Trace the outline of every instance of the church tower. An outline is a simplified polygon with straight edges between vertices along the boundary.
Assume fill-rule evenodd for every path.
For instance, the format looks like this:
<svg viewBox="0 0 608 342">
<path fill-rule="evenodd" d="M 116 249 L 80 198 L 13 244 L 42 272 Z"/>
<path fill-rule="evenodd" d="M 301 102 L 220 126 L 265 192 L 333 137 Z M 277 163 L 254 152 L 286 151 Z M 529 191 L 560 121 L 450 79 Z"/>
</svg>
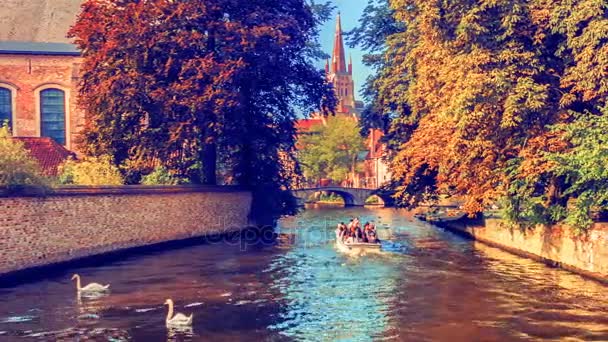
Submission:
<svg viewBox="0 0 608 342">
<path fill-rule="evenodd" d="M 338 13 L 334 40 L 334 44 L 331 63 L 327 60 L 326 67 L 327 77 L 334 87 L 338 101 L 337 113 L 351 115 L 357 118 L 358 114 L 357 105 L 354 95 L 354 82 L 352 76 L 352 58 L 349 58 L 348 67 L 346 62 L 341 23 L 340 13 Z"/>
</svg>

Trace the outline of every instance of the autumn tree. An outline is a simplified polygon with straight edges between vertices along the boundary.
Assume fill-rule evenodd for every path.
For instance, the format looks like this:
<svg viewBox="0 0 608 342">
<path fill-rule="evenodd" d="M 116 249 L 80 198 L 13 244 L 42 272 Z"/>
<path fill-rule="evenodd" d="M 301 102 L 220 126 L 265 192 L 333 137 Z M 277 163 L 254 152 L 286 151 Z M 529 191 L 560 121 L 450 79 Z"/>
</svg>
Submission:
<svg viewBox="0 0 608 342">
<path fill-rule="evenodd" d="M 161 164 L 178 177 L 186 177 L 196 183 L 215 184 L 218 162 L 228 183 L 246 186 L 263 195 L 258 202 L 271 201 L 265 208 L 273 217 L 288 210 L 290 182 L 284 175 L 280 155 L 290 156 L 294 154 L 296 109 L 306 112 L 313 110 L 330 111 L 336 102 L 321 70 L 315 68 L 317 27 L 330 5 L 309 4 L 303 0 L 272 1 L 196 0 L 174 1 L 167 0 L 111 1 L 88 0 L 77 22 L 70 32 L 83 52 L 81 101 L 88 114 L 87 126 L 84 133 L 83 150 L 90 155 L 110 154 L 132 181 Z"/>
<path fill-rule="evenodd" d="M 572 184 L 557 168 L 555 160 L 546 156 L 566 151 L 569 147 L 555 126 L 582 119 L 576 114 L 586 111 L 600 115 L 600 109 L 606 98 L 607 9 L 605 2 L 589 0 L 548 2 L 540 0 L 467 1 L 434 2 L 418 0 L 389 0 L 390 14 L 403 28 L 387 36 L 382 51 L 383 60 L 371 85 L 375 115 L 388 119 L 386 130 L 400 141 L 391 145 L 393 180 L 397 185 L 398 199 L 402 205 L 412 206 L 430 195 L 439 193 L 463 197 L 471 214 L 501 200 L 516 222 L 552 223 L 564 218 L 565 204 L 573 194 L 566 191 Z"/>
<path fill-rule="evenodd" d="M 206 5 L 200 1 L 91 1 L 84 2 L 82 12 L 70 33 L 83 52 L 80 100 L 87 113 L 86 126 L 84 130 L 82 148 L 86 154 L 97 156 L 106 154 L 113 156 L 116 164 L 121 166 L 130 181 L 136 181 L 144 169 L 153 167 L 161 161 L 172 169 L 195 180 L 211 183 L 216 180 L 202 179 L 201 164 L 208 169 L 214 168 L 211 152 L 205 160 L 203 152 L 216 141 L 222 114 L 234 105 L 234 96 L 228 87 L 234 72 L 243 65 L 240 61 L 219 55 L 215 45 L 216 35 L 231 36 L 233 41 L 238 38 L 224 21 L 220 3 Z"/>
</svg>

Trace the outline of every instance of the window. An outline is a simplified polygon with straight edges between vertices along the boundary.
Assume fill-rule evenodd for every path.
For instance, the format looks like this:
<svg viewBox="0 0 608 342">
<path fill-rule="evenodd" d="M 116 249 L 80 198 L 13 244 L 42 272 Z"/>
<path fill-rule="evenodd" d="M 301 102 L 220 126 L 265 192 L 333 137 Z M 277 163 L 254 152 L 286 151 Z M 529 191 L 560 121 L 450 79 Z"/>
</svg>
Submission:
<svg viewBox="0 0 608 342">
<path fill-rule="evenodd" d="M 63 90 L 52 88 L 45 89 L 40 92 L 41 137 L 50 137 L 60 144 L 65 145 L 66 141 L 65 114 L 65 94 Z"/>
<path fill-rule="evenodd" d="M 0 87 L 0 125 L 2 125 L 6 122 L 8 122 L 8 126 L 12 129 L 12 94 L 10 89 L 4 87 Z"/>
</svg>

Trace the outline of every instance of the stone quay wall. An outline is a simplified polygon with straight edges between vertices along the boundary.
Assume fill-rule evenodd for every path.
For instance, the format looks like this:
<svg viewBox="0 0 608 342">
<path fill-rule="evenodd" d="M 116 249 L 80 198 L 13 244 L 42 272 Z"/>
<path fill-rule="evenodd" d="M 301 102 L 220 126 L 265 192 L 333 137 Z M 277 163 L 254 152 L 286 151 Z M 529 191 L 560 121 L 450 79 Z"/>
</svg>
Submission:
<svg viewBox="0 0 608 342">
<path fill-rule="evenodd" d="M 546 227 L 540 226 L 531 229 L 521 230 L 517 228 L 510 228 L 499 218 L 487 218 L 481 221 L 475 220 L 465 220 L 461 222 L 441 223 L 439 225 L 451 231 L 464 235 L 481 242 L 510 252 L 522 256 L 532 258 L 552 266 L 559 267 L 584 275 L 603 282 L 608 282 L 608 223 L 597 223 L 583 236 L 574 236 L 569 227 L 563 226 Z"/>
<path fill-rule="evenodd" d="M 73 187 L 57 189 L 45 195 L 0 196 L 0 275 L 37 267 L 75 260 L 100 254 L 136 247 L 141 247 L 171 241 L 239 231 L 247 227 L 251 206 L 252 196 L 250 192 L 230 187 L 152 186 L 124 186 L 120 187 Z"/>
</svg>

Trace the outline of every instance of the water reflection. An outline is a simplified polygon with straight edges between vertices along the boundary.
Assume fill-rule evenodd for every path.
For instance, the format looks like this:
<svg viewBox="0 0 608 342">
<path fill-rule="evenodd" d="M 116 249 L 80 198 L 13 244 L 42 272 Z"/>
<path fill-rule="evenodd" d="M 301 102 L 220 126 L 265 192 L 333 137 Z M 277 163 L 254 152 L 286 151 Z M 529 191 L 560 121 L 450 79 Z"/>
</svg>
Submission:
<svg viewBox="0 0 608 342">
<path fill-rule="evenodd" d="M 194 337 L 193 328 L 190 326 L 183 326 L 181 327 L 168 327 L 167 330 L 167 341 L 177 341 L 190 340 Z"/>
<path fill-rule="evenodd" d="M 120 261 L 72 270 L 15 287 L 0 288 L 0 341 L 74 341 L 79 340 L 122 341 L 290 341 L 294 340 L 329 341 L 337 340 L 350 341 L 388 340 L 403 341 L 453 341 L 608 340 L 607 296 L 604 286 L 569 273 L 471 242 L 416 221 L 408 213 L 390 209 L 361 208 L 311 210 L 281 221 L 279 245 L 266 248 L 245 248 L 239 243 L 217 243 L 130 257 Z M 385 253 L 354 258 L 337 252 L 333 244 L 335 224 L 352 216 L 359 216 L 362 222 L 374 220 L 378 226 Z M 74 271 L 89 279 L 102 279 L 112 284 L 112 293 L 94 298 L 77 297 L 69 277 Z M 167 329 L 165 325 L 166 309 L 162 304 L 166 298 L 173 298 L 179 311 L 195 315 L 192 329 Z"/>
</svg>

